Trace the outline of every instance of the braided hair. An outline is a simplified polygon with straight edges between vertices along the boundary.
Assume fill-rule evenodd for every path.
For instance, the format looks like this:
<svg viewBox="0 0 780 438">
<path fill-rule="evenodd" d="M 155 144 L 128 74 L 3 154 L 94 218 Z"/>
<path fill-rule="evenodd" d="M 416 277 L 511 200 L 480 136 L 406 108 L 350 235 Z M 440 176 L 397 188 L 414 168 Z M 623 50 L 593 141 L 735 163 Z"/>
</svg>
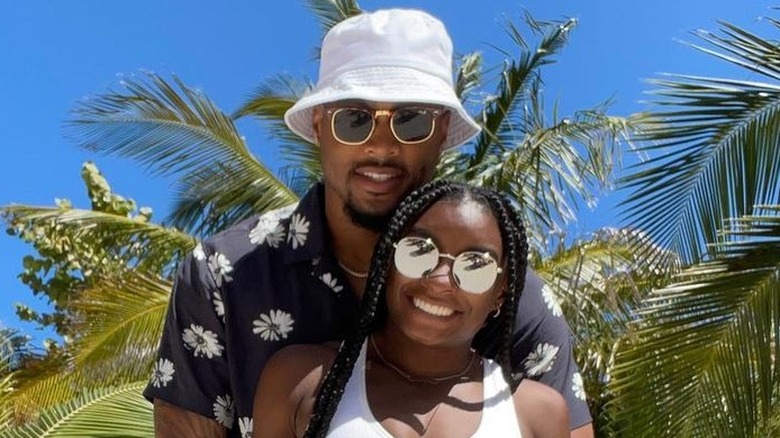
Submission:
<svg viewBox="0 0 780 438">
<path fill-rule="evenodd" d="M 438 201 L 446 199 L 470 199 L 489 209 L 497 220 L 506 258 L 507 283 L 498 317 L 489 316 L 486 326 L 475 336 L 474 347 L 481 356 L 493 359 L 501 366 L 505 378 L 513 393 L 523 376 L 512 375 L 511 349 L 518 299 L 524 287 L 528 250 L 524 226 L 508 199 L 494 191 L 446 181 L 434 181 L 412 192 L 398 207 L 386 230 L 377 243 L 372 257 L 371 264 L 355 327 L 350 331 L 338 350 L 336 357 L 319 390 L 305 437 L 325 437 L 366 338 L 384 323 L 387 317 L 385 294 L 388 277 L 395 242 L 400 239 L 422 214 Z"/>
</svg>

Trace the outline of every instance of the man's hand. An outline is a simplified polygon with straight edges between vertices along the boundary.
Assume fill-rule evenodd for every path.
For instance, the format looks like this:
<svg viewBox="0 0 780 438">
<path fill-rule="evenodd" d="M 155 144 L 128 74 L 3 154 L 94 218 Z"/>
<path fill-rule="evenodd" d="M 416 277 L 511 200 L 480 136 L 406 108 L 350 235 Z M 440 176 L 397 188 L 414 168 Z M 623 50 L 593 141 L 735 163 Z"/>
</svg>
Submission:
<svg viewBox="0 0 780 438">
<path fill-rule="evenodd" d="M 181 437 L 200 438 L 227 438 L 227 430 L 214 420 L 207 418 L 203 416 L 183 409 L 159 399 L 154 399 L 154 425 L 156 438 L 177 438 Z"/>
</svg>

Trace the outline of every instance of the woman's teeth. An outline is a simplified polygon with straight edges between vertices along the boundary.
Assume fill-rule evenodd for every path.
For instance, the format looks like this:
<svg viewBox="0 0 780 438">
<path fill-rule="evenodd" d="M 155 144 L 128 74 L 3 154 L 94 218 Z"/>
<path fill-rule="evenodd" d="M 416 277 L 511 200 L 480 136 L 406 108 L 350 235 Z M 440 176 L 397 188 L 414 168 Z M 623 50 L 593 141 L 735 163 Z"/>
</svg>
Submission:
<svg viewBox="0 0 780 438">
<path fill-rule="evenodd" d="M 430 304 L 418 298 L 414 298 L 413 302 L 416 307 L 426 313 L 436 316 L 444 317 L 452 315 L 455 311 L 453 309 L 443 306 Z"/>
</svg>

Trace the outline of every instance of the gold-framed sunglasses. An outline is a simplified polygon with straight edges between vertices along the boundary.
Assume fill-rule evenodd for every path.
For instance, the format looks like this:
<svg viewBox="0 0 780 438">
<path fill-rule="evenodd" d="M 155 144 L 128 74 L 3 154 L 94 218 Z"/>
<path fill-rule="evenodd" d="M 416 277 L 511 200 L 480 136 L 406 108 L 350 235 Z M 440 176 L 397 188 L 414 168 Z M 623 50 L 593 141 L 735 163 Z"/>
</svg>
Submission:
<svg viewBox="0 0 780 438">
<path fill-rule="evenodd" d="M 371 138 L 376 127 L 376 118 L 385 116 L 390 118 L 390 126 L 392 134 L 397 141 L 407 145 L 423 143 L 432 137 L 436 128 L 436 120 L 443 111 L 439 109 L 428 108 L 420 106 L 403 106 L 389 110 L 354 107 L 341 107 L 328 109 L 327 113 L 330 118 L 331 131 L 334 138 L 342 144 L 355 146 L 364 144 Z"/>
<path fill-rule="evenodd" d="M 430 238 L 415 236 L 407 236 L 395 243 L 394 262 L 397 271 L 404 276 L 411 279 L 418 279 L 426 277 L 440 265 L 440 259 L 445 258 L 451 260 L 450 276 L 457 286 L 465 292 L 473 294 L 481 294 L 491 289 L 502 270 L 495 258 L 488 252 L 466 251 L 454 256 L 449 254 L 441 253 L 438 248 Z"/>
</svg>

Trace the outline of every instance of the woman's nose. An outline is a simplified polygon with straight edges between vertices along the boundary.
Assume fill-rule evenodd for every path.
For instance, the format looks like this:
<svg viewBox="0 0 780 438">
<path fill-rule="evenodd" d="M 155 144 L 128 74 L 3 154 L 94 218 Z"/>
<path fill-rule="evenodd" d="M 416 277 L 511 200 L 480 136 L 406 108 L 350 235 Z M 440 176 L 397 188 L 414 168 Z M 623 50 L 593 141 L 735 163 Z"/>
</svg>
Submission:
<svg viewBox="0 0 780 438">
<path fill-rule="evenodd" d="M 448 285 L 452 285 L 451 280 L 451 270 L 450 261 L 444 258 L 442 258 L 436 266 L 426 274 L 426 278 L 430 281 L 435 282 L 447 282 Z"/>
</svg>

